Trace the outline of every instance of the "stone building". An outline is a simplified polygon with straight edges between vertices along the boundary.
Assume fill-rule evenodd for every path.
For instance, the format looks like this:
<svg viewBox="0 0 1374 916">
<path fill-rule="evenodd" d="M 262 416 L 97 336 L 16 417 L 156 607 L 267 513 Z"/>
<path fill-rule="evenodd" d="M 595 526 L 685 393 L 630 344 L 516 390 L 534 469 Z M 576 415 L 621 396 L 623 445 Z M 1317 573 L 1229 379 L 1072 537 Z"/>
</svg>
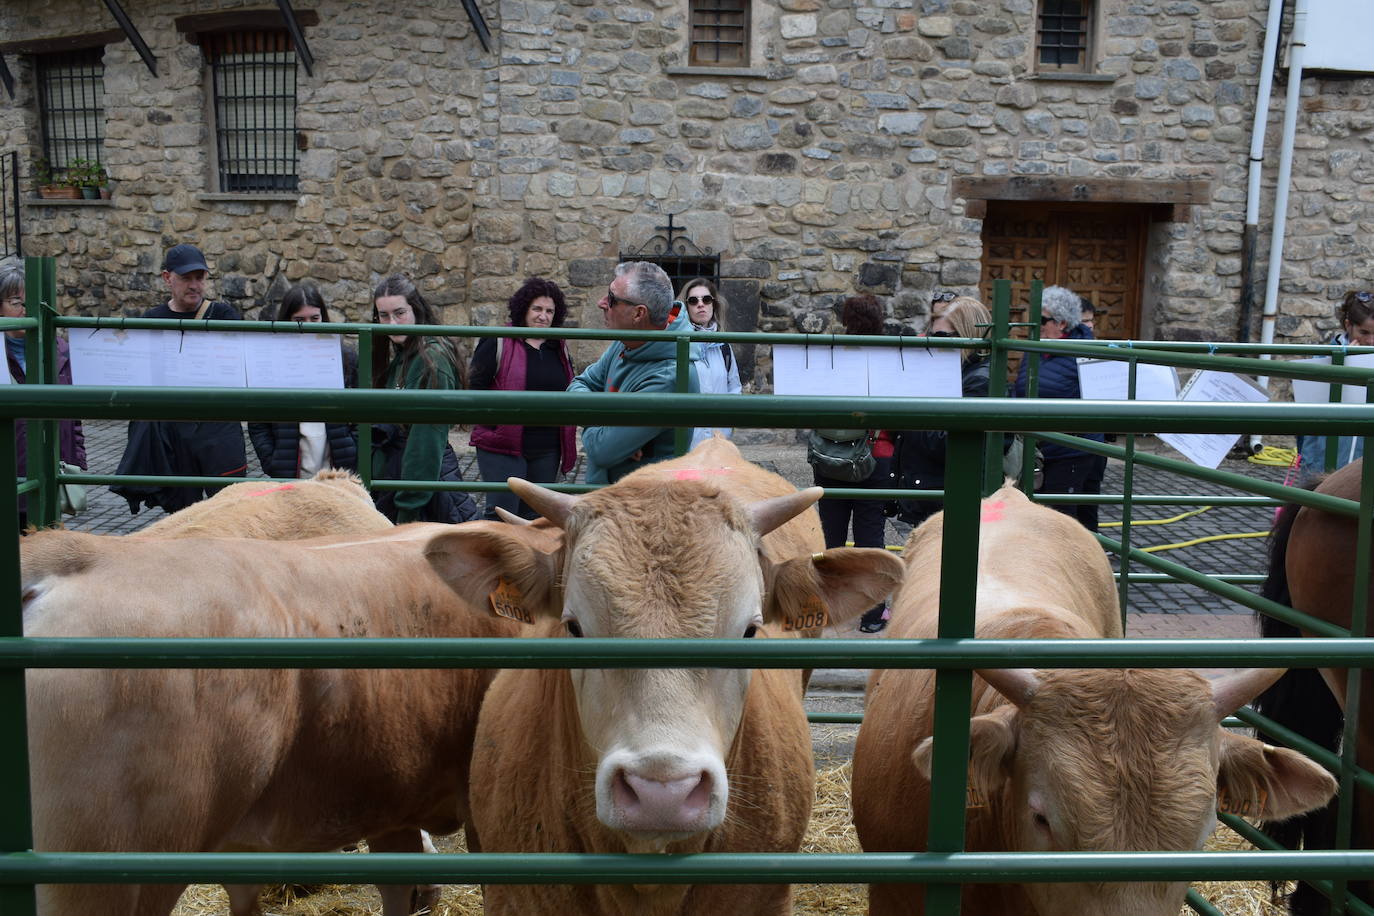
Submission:
<svg viewBox="0 0 1374 916">
<path fill-rule="evenodd" d="M 402 8 L 361 0 L 324 0 L 294 9 L 301 41 L 293 41 L 276 6 L 220 0 L 124 0 L 151 64 L 100 6 L 74 0 L 8 0 L 0 10 L 0 53 L 13 76 L 13 94 L 0 103 L 0 152 L 17 150 L 25 176 L 44 152 L 58 169 L 76 157 L 99 160 L 113 187 L 110 200 L 42 201 L 26 176 L 21 211 L 25 253 L 58 256 L 64 308 L 87 314 L 133 313 L 158 298 L 160 251 L 178 241 L 195 241 L 212 258 L 218 293 L 252 316 L 264 314 L 292 281 L 313 280 L 350 318 L 366 317 L 372 284 L 393 270 L 413 274 L 452 323 L 498 324 L 505 299 L 526 275 L 547 275 L 566 287 L 579 323 L 599 326 L 595 305 L 616 261 L 668 233 L 698 266 L 720 275 L 735 329 L 822 331 L 836 327 L 835 303 L 856 290 L 879 294 L 895 323 L 921 326 L 934 289 L 987 293 L 993 277 L 1011 277 L 1019 296 L 1033 277 L 1067 284 L 1109 311 L 1097 324 L 1105 336 L 1236 340 L 1247 279 L 1255 290 L 1250 335 L 1262 303 L 1284 90 L 1282 61 L 1275 77 L 1256 258 L 1248 273 L 1243 252 L 1247 169 L 1268 2 L 1250 0 L 418 0 Z M 1299 111 L 1277 339 L 1310 342 L 1331 329 L 1336 299 L 1374 280 L 1374 79 L 1335 74 L 1306 78 Z"/>
</svg>

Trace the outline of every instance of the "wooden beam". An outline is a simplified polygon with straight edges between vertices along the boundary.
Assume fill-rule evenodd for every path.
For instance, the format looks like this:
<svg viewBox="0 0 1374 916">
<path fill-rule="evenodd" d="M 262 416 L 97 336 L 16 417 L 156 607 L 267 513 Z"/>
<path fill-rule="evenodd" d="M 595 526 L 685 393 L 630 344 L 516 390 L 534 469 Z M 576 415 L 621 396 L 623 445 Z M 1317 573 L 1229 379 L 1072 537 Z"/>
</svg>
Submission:
<svg viewBox="0 0 1374 916">
<path fill-rule="evenodd" d="M 1005 200 L 1026 201 L 1170 204 L 1208 204 L 1211 199 L 1211 182 L 1204 180 L 1164 180 L 1048 177 L 1038 176 L 1017 176 L 1013 177 L 960 177 L 953 180 L 952 189 L 954 195 L 969 200 Z"/>
<path fill-rule="evenodd" d="M 42 54 L 77 50 L 117 43 L 127 38 L 121 29 L 108 30 L 71 35 L 0 42 L 0 54 Z"/>
<path fill-rule="evenodd" d="M 173 23 L 178 32 L 185 33 L 189 42 L 195 43 L 197 33 L 242 30 L 280 29 L 283 15 L 278 7 L 269 9 L 236 10 L 220 13 L 192 14 L 176 18 Z M 296 9 L 293 14 L 300 27 L 312 27 L 319 24 L 319 15 L 317 11 Z"/>
<path fill-rule="evenodd" d="M 986 219 L 987 211 L 987 200 L 975 198 L 967 198 L 965 204 L 965 217 L 971 219 Z"/>
</svg>

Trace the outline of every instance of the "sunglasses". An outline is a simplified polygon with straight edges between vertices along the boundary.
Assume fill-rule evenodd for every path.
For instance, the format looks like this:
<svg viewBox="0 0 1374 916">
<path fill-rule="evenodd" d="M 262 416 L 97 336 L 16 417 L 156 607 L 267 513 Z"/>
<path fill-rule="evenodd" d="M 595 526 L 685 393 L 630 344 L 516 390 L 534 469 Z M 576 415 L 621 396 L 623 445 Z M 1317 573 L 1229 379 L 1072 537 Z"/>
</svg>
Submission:
<svg viewBox="0 0 1374 916">
<path fill-rule="evenodd" d="M 617 305 L 638 306 L 642 304 L 637 302 L 619 297 L 608 289 L 606 296 L 608 308 L 615 308 Z"/>
<path fill-rule="evenodd" d="M 933 331 L 927 336 L 933 337 L 952 338 L 956 335 L 949 331 L 939 330 L 941 331 Z"/>
<path fill-rule="evenodd" d="M 957 297 L 957 293 L 950 291 L 941 291 L 932 294 L 931 300 L 932 304 L 952 301 Z"/>
<path fill-rule="evenodd" d="M 1362 303 L 1368 303 L 1374 300 L 1374 293 L 1366 291 L 1360 291 L 1353 293 L 1356 300 Z"/>
<path fill-rule="evenodd" d="M 687 297 L 686 302 L 689 305 L 703 304 L 710 305 L 714 303 L 714 298 L 709 294 L 699 297 L 691 296 Z"/>
</svg>

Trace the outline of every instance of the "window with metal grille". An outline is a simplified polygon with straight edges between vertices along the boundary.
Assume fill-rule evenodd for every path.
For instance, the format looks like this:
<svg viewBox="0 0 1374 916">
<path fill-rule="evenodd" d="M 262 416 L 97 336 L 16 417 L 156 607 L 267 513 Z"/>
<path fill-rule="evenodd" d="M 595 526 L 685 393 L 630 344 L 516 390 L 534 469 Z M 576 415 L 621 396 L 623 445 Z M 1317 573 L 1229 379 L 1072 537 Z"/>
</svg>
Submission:
<svg viewBox="0 0 1374 916">
<path fill-rule="evenodd" d="M 1037 36 L 1037 57 L 1039 69 L 1046 70 L 1086 71 L 1090 69 L 1089 41 L 1093 11 L 1093 0 L 1041 0 Z"/>
<path fill-rule="evenodd" d="M 691 29 L 689 63 L 698 66 L 749 66 L 748 46 L 749 0 L 689 0 Z"/>
<path fill-rule="evenodd" d="M 35 59 L 43 153 L 54 173 L 60 174 L 80 160 L 101 163 L 105 121 L 103 75 L 103 46 L 74 51 L 39 55 Z"/>
<path fill-rule="evenodd" d="M 219 190 L 229 192 L 293 191 L 298 187 L 298 171 L 296 119 L 296 58 L 288 33 L 282 31 L 202 33 L 200 40 L 211 69 Z"/>
</svg>

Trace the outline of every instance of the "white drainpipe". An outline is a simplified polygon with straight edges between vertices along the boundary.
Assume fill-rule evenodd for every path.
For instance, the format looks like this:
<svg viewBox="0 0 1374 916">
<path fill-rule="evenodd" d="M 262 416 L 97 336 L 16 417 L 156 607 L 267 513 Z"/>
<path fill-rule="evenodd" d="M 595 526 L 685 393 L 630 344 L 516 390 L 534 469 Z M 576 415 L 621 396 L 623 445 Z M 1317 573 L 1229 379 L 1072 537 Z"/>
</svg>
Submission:
<svg viewBox="0 0 1374 916">
<path fill-rule="evenodd" d="M 1290 186 L 1297 114 L 1300 98 L 1307 14 L 1307 0 L 1296 0 L 1288 62 L 1289 66 L 1278 170 L 1260 342 L 1265 345 L 1273 343 L 1279 300 L 1279 287 L 1282 264 L 1287 209 Z M 1250 202 L 1258 204 L 1258 173 L 1254 161 L 1254 148 L 1252 143 L 1251 179 L 1253 191 Z M 1251 436 L 1252 451 L 1259 446 L 1258 437 Z M 1268 377 L 1258 379 L 1260 387 L 1268 387 Z M 1276 17 L 1271 6 L 1270 22 Z M 1262 354 L 1261 359 L 1270 359 L 1270 354 Z M 1261 85 L 1261 92 L 1265 92 L 1267 85 Z M 1247 204 L 1247 221 L 1251 217 Z M 1282 2 L 1273 4 L 1281 9 Z"/>
</svg>

